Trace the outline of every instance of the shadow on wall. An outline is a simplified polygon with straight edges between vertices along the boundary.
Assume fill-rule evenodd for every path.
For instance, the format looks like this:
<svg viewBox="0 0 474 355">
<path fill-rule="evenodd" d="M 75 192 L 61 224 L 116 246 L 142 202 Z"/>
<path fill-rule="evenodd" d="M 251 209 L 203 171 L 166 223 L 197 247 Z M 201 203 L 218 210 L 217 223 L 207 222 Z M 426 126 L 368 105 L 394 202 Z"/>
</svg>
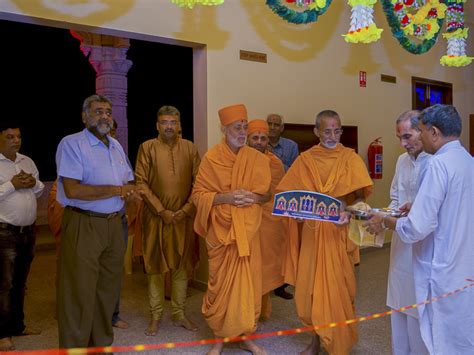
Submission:
<svg viewBox="0 0 474 355">
<path fill-rule="evenodd" d="M 11 0 L 23 13 L 28 14 L 33 13 L 39 17 L 55 19 L 59 17 L 64 21 L 75 22 L 79 20 L 84 23 L 99 27 L 103 24 L 114 20 L 126 14 L 135 4 L 136 0 L 87 0 L 89 1 L 79 0 L 60 1 L 52 0 Z"/>
<path fill-rule="evenodd" d="M 343 6 L 346 6 L 343 1 L 333 1 L 326 13 L 319 17 L 317 22 L 305 25 L 300 25 L 290 24 L 273 12 L 265 3 L 265 1 L 242 1 L 241 4 L 247 11 L 250 17 L 250 21 L 253 25 L 257 34 L 262 38 L 273 51 L 289 61 L 298 62 L 302 62 L 310 59 L 314 59 L 318 52 L 322 51 L 330 41 L 336 29 L 339 16 L 335 16 L 334 13 L 341 13 Z"/>
<path fill-rule="evenodd" d="M 198 6 L 192 10 L 186 9 L 182 9 L 182 31 L 173 33 L 176 38 L 184 39 L 193 38 L 205 38 L 207 48 L 217 50 L 224 49 L 230 37 L 230 33 L 219 28 L 217 18 L 217 10 L 216 6 Z"/>
<path fill-rule="evenodd" d="M 370 45 L 364 44 L 348 44 L 349 48 L 346 64 L 341 68 L 345 74 L 352 75 L 358 75 L 361 68 L 367 72 L 374 73 L 378 72 L 382 64 L 377 62 L 373 60 L 373 58 Z"/>
</svg>

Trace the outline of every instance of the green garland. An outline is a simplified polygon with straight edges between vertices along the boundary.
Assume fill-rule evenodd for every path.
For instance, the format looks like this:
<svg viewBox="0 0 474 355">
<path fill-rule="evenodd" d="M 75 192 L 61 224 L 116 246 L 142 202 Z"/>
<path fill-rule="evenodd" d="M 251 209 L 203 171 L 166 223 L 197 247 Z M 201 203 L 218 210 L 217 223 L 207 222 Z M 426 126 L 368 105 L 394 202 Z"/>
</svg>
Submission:
<svg viewBox="0 0 474 355">
<path fill-rule="evenodd" d="M 399 42 L 404 49 L 413 54 L 422 54 L 428 52 L 433 46 L 436 42 L 442 27 L 444 19 L 436 19 L 439 26 L 439 30 L 431 39 L 427 40 L 423 40 L 422 43 L 418 44 L 413 43 L 406 35 L 402 29 L 401 29 L 399 21 L 394 12 L 393 4 L 392 4 L 391 0 L 381 0 L 383 8 L 387 18 L 388 23 L 394 36 Z"/>
<path fill-rule="evenodd" d="M 266 0 L 266 4 L 270 7 L 270 9 L 280 17 L 290 23 L 295 24 L 305 24 L 317 21 L 319 16 L 325 13 L 331 4 L 332 0 L 326 0 L 326 7 L 319 9 L 308 9 L 302 12 L 299 12 L 291 9 L 284 5 L 282 5 L 280 0 Z"/>
</svg>

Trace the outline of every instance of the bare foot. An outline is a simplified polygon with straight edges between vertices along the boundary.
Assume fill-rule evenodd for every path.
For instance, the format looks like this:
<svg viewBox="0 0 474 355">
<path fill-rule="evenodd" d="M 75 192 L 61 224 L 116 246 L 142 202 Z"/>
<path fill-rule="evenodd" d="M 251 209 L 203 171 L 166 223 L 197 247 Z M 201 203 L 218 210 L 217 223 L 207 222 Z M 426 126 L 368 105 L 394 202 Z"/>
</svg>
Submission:
<svg viewBox="0 0 474 355">
<path fill-rule="evenodd" d="M 129 328 L 129 326 L 128 322 L 125 321 L 121 319 L 117 320 L 114 324 L 113 322 L 113 327 L 115 327 L 121 329 L 125 329 Z"/>
<path fill-rule="evenodd" d="M 145 335 L 150 336 L 156 336 L 158 328 L 160 321 L 158 320 L 151 319 L 146 330 L 145 331 Z"/>
<path fill-rule="evenodd" d="M 199 329 L 197 325 L 186 317 L 183 318 L 183 319 L 175 321 L 173 321 L 174 326 L 181 327 L 182 327 L 190 331 L 196 331 Z"/>
<path fill-rule="evenodd" d="M 267 353 L 263 347 L 260 347 L 255 344 L 256 343 L 251 340 L 244 340 L 244 341 L 240 343 L 240 348 L 247 351 L 252 353 L 254 355 L 267 355 Z"/>
<path fill-rule="evenodd" d="M 15 349 L 14 345 L 12 341 L 11 337 L 3 337 L 5 338 L 0 338 L 0 352 L 14 351 Z"/>
<path fill-rule="evenodd" d="M 222 351 L 224 343 L 217 343 L 216 344 L 215 343 L 209 352 L 208 351 L 206 355 L 220 355 Z"/>
<path fill-rule="evenodd" d="M 26 326 L 24 330 L 20 333 L 15 335 L 18 336 L 24 336 L 33 335 L 37 335 L 41 334 L 41 330 L 37 329 L 27 326 Z"/>
<path fill-rule="evenodd" d="M 320 350 L 320 341 L 319 336 L 316 335 L 312 337 L 312 341 L 305 350 L 299 353 L 299 355 L 315 355 L 319 354 Z"/>
</svg>

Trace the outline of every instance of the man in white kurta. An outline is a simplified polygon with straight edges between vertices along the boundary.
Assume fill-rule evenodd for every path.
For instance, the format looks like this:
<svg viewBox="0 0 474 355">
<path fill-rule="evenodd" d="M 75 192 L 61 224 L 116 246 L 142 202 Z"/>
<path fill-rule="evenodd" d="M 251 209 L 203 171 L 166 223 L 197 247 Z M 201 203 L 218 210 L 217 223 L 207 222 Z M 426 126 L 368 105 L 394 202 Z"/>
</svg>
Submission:
<svg viewBox="0 0 474 355">
<path fill-rule="evenodd" d="M 402 241 L 413 245 L 415 288 L 417 302 L 422 302 L 455 290 L 471 283 L 465 279 L 472 279 L 474 274 L 474 228 L 471 217 L 474 205 L 474 161 L 470 154 L 460 145 L 459 138 L 461 131 L 461 119 L 455 108 L 449 105 L 435 105 L 424 110 L 420 116 L 421 137 L 425 151 L 434 154 L 428 163 L 416 198 L 408 216 L 398 220 L 378 214 L 366 223 L 370 232 L 377 232 L 386 227 L 396 230 Z M 431 354 L 449 355 L 474 354 L 474 289 L 468 288 L 463 291 L 418 308 L 421 333 L 426 346 Z"/>
<path fill-rule="evenodd" d="M 431 155 L 424 152 L 420 136 L 420 131 L 418 127 L 418 121 L 419 111 L 408 111 L 399 116 L 396 122 L 396 134 L 400 141 L 401 146 L 407 151 L 399 156 L 396 166 L 395 174 L 392 181 L 390 193 L 391 201 L 389 207 L 393 209 L 402 209 L 408 204 L 412 204 L 418 191 L 420 174 L 424 169 Z M 412 245 L 403 243 L 395 230 L 392 235 L 390 258 L 390 265 L 388 278 L 387 305 L 393 309 L 398 309 L 416 302 L 413 272 L 412 251 Z M 414 354 L 418 355 L 427 354 L 427 350 L 422 339 L 419 327 L 418 317 L 416 309 L 411 309 L 401 312 L 393 313 L 391 317 L 392 339 L 392 354 L 397 355 Z"/>
</svg>

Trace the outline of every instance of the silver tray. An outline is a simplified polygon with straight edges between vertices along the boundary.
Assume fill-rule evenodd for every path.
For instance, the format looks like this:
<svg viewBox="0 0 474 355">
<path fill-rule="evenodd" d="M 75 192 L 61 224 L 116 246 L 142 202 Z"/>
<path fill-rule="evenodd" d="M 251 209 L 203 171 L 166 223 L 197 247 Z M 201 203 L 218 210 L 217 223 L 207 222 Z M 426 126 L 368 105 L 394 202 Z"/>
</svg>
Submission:
<svg viewBox="0 0 474 355">
<path fill-rule="evenodd" d="M 357 220 L 369 220 L 372 213 L 383 213 L 392 217 L 399 218 L 407 215 L 408 214 L 404 211 L 386 208 L 373 208 L 368 211 L 360 210 L 349 208 L 345 210 L 351 213 L 353 218 Z"/>
</svg>

